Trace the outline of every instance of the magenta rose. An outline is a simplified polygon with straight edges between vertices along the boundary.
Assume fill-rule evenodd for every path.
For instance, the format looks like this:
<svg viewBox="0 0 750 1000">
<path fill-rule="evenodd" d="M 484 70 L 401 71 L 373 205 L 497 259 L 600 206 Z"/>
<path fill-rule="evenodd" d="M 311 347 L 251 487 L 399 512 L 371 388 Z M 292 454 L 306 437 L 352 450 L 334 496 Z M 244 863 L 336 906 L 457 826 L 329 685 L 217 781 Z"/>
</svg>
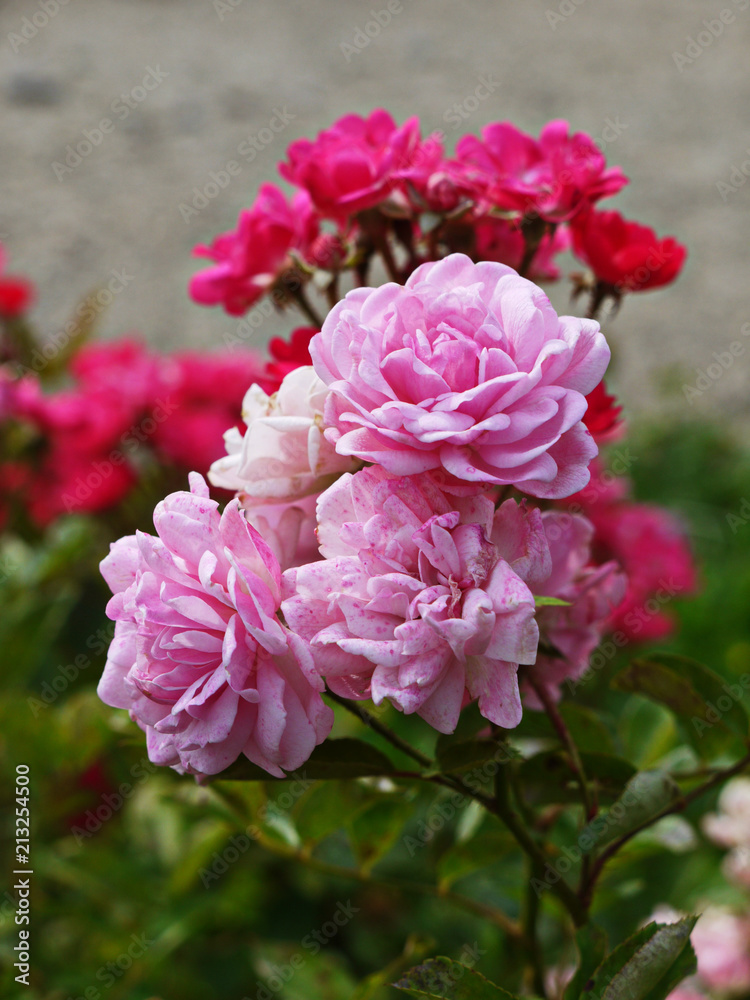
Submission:
<svg viewBox="0 0 750 1000">
<path fill-rule="evenodd" d="M 375 288 L 354 289 L 332 309 L 310 347 L 315 371 L 331 390 L 325 409 L 326 434 L 340 453 L 383 465 L 389 471 L 402 476 L 440 469 L 456 480 L 481 484 L 512 485 L 536 497 L 561 498 L 581 489 L 589 480 L 588 466 L 598 450 L 582 420 L 587 408 L 585 396 L 600 382 L 611 354 L 597 322 L 557 315 L 542 290 L 507 266 L 491 262 L 474 263 L 465 255 L 453 254 L 439 262 L 420 265 L 403 286 L 391 283 Z"/>
<path fill-rule="evenodd" d="M 279 164 L 280 173 L 287 181 L 307 190 L 317 210 L 324 216 L 343 224 L 354 214 L 384 201 L 406 176 L 420 177 L 432 162 L 433 151 L 438 147 L 434 140 L 421 141 L 418 119 L 414 116 L 398 127 L 390 114 L 382 109 L 375 109 L 366 120 L 359 115 L 347 114 L 317 136 L 316 140 L 300 139 L 292 143 L 287 151 L 288 161 Z"/>
<path fill-rule="evenodd" d="M 309 642 L 319 670 L 332 691 L 350 698 L 388 699 L 404 713 L 416 712 L 441 733 L 454 730 L 465 698 L 477 699 L 482 715 L 501 726 L 514 727 L 522 718 L 517 678 L 518 664 L 535 662 L 538 634 L 531 584 L 537 584 L 549 573 L 550 563 L 538 509 L 525 510 L 509 499 L 495 513 L 494 502 L 485 494 L 460 498 L 444 494 L 429 476 L 395 478 L 376 466 L 340 478 L 318 501 L 318 534 L 323 560 L 285 572 L 283 612 L 287 625 Z"/>
<path fill-rule="evenodd" d="M 193 276 L 190 282 L 190 294 L 197 303 L 208 306 L 221 305 L 231 315 L 242 315 L 265 294 L 289 262 L 289 250 L 297 250 L 304 254 L 318 234 L 318 219 L 311 205 L 309 196 L 304 190 L 297 193 L 290 204 L 283 192 L 271 183 L 262 184 L 257 198 L 251 208 L 241 211 L 236 229 L 216 237 L 211 246 L 197 245 L 193 254 L 214 260 L 213 266 Z"/>
<path fill-rule="evenodd" d="M 616 193 L 628 182 L 619 167 L 606 169 L 606 159 L 589 135 L 580 132 L 569 135 L 569 124 L 563 120 L 553 120 L 544 126 L 537 141 L 508 122 L 498 122 L 487 125 L 482 131 L 482 139 L 467 134 L 457 143 L 456 156 L 460 162 L 481 172 L 484 177 L 484 196 L 489 204 L 502 209 L 538 216 L 548 221 L 559 222 L 569 219 L 584 206 Z"/>
<path fill-rule="evenodd" d="M 305 644 L 282 625 L 277 616 L 280 599 L 280 570 L 277 560 L 258 532 L 247 523 L 234 500 L 221 516 L 201 476 L 191 474 L 191 493 L 173 493 L 156 507 L 154 521 L 158 537 L 143 533 L 119 539 L 101 565 L 102 572 L 114 594 L 106 613 L 118 623 L 98 692 L 105 704 L 126 709 L 145 732 L 151 761 L 197 775 L 216 775 L 242 755 L 277 777 L 300 766 L 330 731 L 334 715 L 321 699 L 322 682 L 317 676 Z"/>
</svg>

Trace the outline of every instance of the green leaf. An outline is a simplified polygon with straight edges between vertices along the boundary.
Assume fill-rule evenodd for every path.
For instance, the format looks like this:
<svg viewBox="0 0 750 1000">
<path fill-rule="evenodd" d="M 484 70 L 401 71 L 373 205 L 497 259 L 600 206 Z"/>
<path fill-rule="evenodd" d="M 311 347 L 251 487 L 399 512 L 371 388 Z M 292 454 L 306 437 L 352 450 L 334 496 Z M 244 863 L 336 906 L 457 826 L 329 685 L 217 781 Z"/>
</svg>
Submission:
<svg viewBox="0 0 750 1000">
<path fill-rule="evenodd" d="M 449 745 L 445 747 L 437 746 L 437 761 L 442 773 L 449 773 L 460 774 L 474 770 L 482 771 L 487 763 L 491 761 L 496 761 L 498 765 L 507 763 L 521 755 L 505 745 L 500 745 L 492 740 L 474 740 Z M 488 769 L 487 777 L 491 777 L 495 772 L 490 773 Z"/>
<path fill-rule="evenodd" d="M 560 750 L 550 750 L 537 754 L 522 762 L 519 768 L 519 781 L 529 802 L 538 805 L 581 802 L 578 779 L 571 767 L 567 754 Z M 581 760 L 590 785 L 594 788 L 600 801 L 613 802 L 621 795 L 628 781 L 632 779 L 637 771 L 629 762 L 615 756 L 601 753 L 581 753 Z"/>
<path fill-rule="evenodd" d="M 645 1000 L 665 1000 L 684 979 L 695 974 L 697 970 L 697 959 L 692 945 L 689 941 L 667 973 L 647 995 Z"/>
<path fill-rule="evenodd" d="M 391 798 L 370 804 L 365 810 L 357 815 L 347 824 L 353 849 L 358 859 L 360 868 L 367 872 L 392 848 L 413 811 L 413 805 L 404 799 Z"/>
<path fill-rule="evenodd" d="M 559 705 L 559 710 L 571 736 L 580 753 L 593 753 L 605 755 L 616 756 L 616 750 L 613 738 L 608 728 L 597 713 L 586 707 L 571 701 L 564 701 Z"/>
<path fill-rule="evenodd" d="M 335 831 L 343 827 L 357 813 L 363 810 L 371 800 L 364 789 L 355 781 L 342 781 L 332 780 L 318 782 L 304 795 L 294 809 L 295 824 L 303 841 L 309 845 L 317 843 Z"/>
<path fill-rule="evenodd" d="M 308 761 L 297 771 L 285 775 L 283 779 L 277 779 L 242 756 L 218 776 L 222 780 L 252 781 L 342 779 L 388 775 L 395 770 L 393 763 L 381 751 L 369 744 L 353 738 L 330 739 L 314 749 Z"/>
<path fill-rule="evenodd" d="M 399 975 L 407 965 L 419 960 L 434 947 L 434 939 L 418 934 L 411 934 L 407 939 L 403 952 L 385 968 L 372 974 L 362 981 L 351 996 L 349 1000 L 373 1000 L 378 996 L 382 996 L 381 989 L 389 985 L 395 976 Z"/>
<path fill-rule="evenodd" d="M 467 966 L 446 957 L 440 956 L 413 968 L 400 980 L 393 984 L 395 988 L 408 992 L 411 996 L 441 998 L 445 1000 L 508 1000 L 514 996 L 492 983 L 483 976 Z"/>
<path fill-rule="evenodd" d="M 515 840 L 506 830 L 489 830 L 480 833 L 467 842 L 454 844 L 441 855 L 437 868 L 439 884 L 442 888 L 448 888 L 460 879 L 492 865 L 500 861 L 517 847 Z"/>
<path fill-rule="evenodd" d="M 555 597 L 549 596 L 536 595 L 534 598 L 536 608 L 551 606 L 571 606 L 571 602 L 566 601 Z"/>
<path fill-rule="evenodd" d="M 689 946 L 689 936 L 698 918 L 690 917 L 673 924 L 665 925 L 649 924 L 617 949 L 604 961 L 595 974 L 590 992 L 603 1000 L 643 1000 L 647 997 L 660 1000 L 666 995 L 665 991 L 673 982 L 676 974 L 683 978 L 684 969 L 691 966 L 690 952 L 685 960 L 680 958 Z"/>
<path fill-rule="evenodd" d="M 588 983 L 603 960 L 606 953 L 607 937 L 603 929 L 593 924 L 588 924 L 578 929 L 576 936 L 576 945 L 579 956 L 578 966 L 572 979 L 565 990 L 563 1000 L 577 1000 L 585 990 Z"/>
<path fill-rule="evenodd" d="M 573 701 L 563 701 L 558 707 L 573 740 L 581 752 L 588 751 L 616 755 L 616 749 L 610 730 L 597 714 L 590 709 Z M 559 743 L 559 737 L 555 731 L 546 713 L 524 710 L 523 717 L 519 726 L 514 732 L 514 736 L 526 738 L 546 738 Z"/>
<path fill-rule="evenodd" d="M 585 984 L 580 995 L 582 1000 L 601 1000 L 604 991 L 613 980 L 616 975 L 627 963 L 655 934 L 658 925 L 654 922 L 638 930 L 638 931 L 615 948 L 599 965 L 592 976 Z M 569 1000 L 566 993 L 565 1000 Z"/>
<path fill-rule="evenodd" d="M 747 740 L 750 727 L 750 720 L 742 702 L 743 691 L 737 686 L 739 697 L 734 696 L 732 685 L 709 668 L 687 657 L 664 653 L 655 653 L 634 661 L 612 680 L 612 685 L 619 690 L 641 694 L 667 707 L 683 720 L 687 734 L 696 750 L 704 756 L 711 756 L 726 746 L 727 738 L 739 737 L 743 742 Z"/>
<path fill-rule="evenodd" d="M 579 838 L 579 843 L 589 841 L 592 846 L 583 848 L 588 851 L 595 845 L 601 847 L 635 829 L 654 817 L 679 796 L 679 788 L 673 780 L 666 772 L 655 770 L 638 772 L 628 783 L 623 793 L 609 810 L 594 818 L 584 829 Z"/>
</svg>

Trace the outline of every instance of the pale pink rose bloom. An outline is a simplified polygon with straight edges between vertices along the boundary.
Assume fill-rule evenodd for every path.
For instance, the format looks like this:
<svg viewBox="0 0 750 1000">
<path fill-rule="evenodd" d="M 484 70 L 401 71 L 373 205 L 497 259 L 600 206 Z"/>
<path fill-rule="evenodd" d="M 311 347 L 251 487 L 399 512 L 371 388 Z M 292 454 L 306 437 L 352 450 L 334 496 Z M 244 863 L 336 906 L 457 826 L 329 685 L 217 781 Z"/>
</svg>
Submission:
<svg viewBox="0 0 750 1000">
<path fill-rule="evenodd" d="M 282 625 L 277 616 L 280 600 L 280 569 L 276 559 L 257 531 L 247 523 L 235 499 L 220 515 L 202 477 L 191 473 L 191 493 L 174 493 L 156 506 L 154 521 L 158 538 L 141 532 L 115 542 L 100 568 L 114 594 L 106 613 L 118 623 L 98 692 L 105 704 L 126 709 L 146 733 L 149 758 L 155 763 L 203 776 L 220 773 L 242 755 L 277 777 L 300 766 L 330 731 L 334 715 L 321 699 L 322 685 L 305 644 Z"/>
<path fill-rule="evenodd" d="M 719 845 L 731 849 L 724 861 L 724 869 L 729 879 L 750 886 L 750 778 L 738 777 L 728 783 L 723 789 L 719 799 L 719 813 L 705 816 L 702 824 L 705 834 Z"/>
<path fill-rule="evenodd" d="M 697 976 L 687 980 L 669 995 L 668 1000 L 690 1000 L 694 997 L 703 997 L 706 991 L 728 994 L 745 993 L 750 989 L 750 917 L 737 915 L 728 910 L 713 906 L 708 906 L 697 921 L 690 938 L 697 960 Z M 675 923 L 685 916 L 667 906 L 659 906 L 651 918 L 660 923 Z"/>
<path fill-rule="evenodd" d="M 278 504 L 253 506 L 245 510 L 245 518 L 260 534 L 276 556 L 282 571 L 320 558 L 316 533 L 316 505 L 319 494 L 311 494 L 296 501 Z"/>
<path fill-rule="evenodd" d="M 718 801 L 719 814 L 707 814 L 703 821 L 704 832 L 716 843 L 725 847 L 750 846 L 750 777 L 736 777 L 723 788 Z"/>
<path fill-rule="evenodd" d="M 424 264 L 415 270 L 404 287 L 390 282 L 376 289 L 356 288 L 333 308 L 309 347 L 316 372 L 331 390 L 326 406 L 327 435 L 339 453 L 379 464 L 396 475 L 411 475 L 438 469 L 458 480 L 481 484 L 512 485 L 525 492 L 545 498 L 562 498 L 584 487 L 589 479 L 588 466 L 598 449 L 582 420 L 587 408 L 585 396 L 600 382 L 611 353 L 596 321 L 557 316 L 541 289 L 505 265 L 492 262 L 473 263 L 466 255 L 453 254 L 438 262 Z"/>
<path fill-rule="evenodd" d="M 560 695 L 559 685 L 565 681 L 577 679 L 587 669 L 591 655 L 608 629 L 608 618 L 623 599 L 627 585 L 627 579 L 614 560 L 597 566 L 592 563 L 591 549 L 594 532 L 593 525 L 583 516 L 571 515 L 559 510 L 549 510 L 541 515 L 551 556 L 552 570 L 548 578 L 535 591 L 536 595 L 556 598 L 567 602 L 567 606 L 540 606 L 537 615 L 541 638 L 541 650 L 547 646 L 559 651 L 559 655 L 541 651 L 536 663 L 531 669 L 538 682 L 543 684 L 557 701 Z M 532 688 L 525 686 L 526 703 L 531 708 L 542 709 Z"/>
<path fill-rule="evenodd" d="M 238 493 L 242 506 L 289 502 L 324 489 L 341 473 L 356 468 L 359 463 L 348 457 L 337 454 L 334 447 L 324 436 L 323 408 L 329 391 L 311 366 L 301 366 L 287 373 L 278 391 L 270 396 L 256 384 L 249 389 L 243 402 L 243 419 L 248 428 L 243 437 L 235 427 L 226 433 L 225 439 L 228 455 L 212 465 L 208 477 L 213 485 Z"/>
<path fill-rule="evenodd" d="M 708 907 L 698 921 L 690 937 L 698 960 L 698 974 L 710 989 L 723 992 L 744 993 L 750 989 L 750 919 L 742 917 L 716 907 Z"/>
<path fill-rule="evenodd" d="M 485 718 L 509 728 L 520 723 L 521 707 L 517 681 L 518 664 L 535 661 L 538 633 L 530 584 L 544 578 L 550 567 L 538 509 L 525 510 L 509 499 L 495 514 L 493 501 L 487 495 L 446 496 L 429 476 L 396 478 L 377 466 L 341 478 L 321 496 L 318 506 L 319 540 L 324 560 L 287 571 L 283 577 L 284 596 L 282 611 L 289 626 L 311 644 L 318 669 L 334 692 L 355 699 L 371 698 L 378 704 L 386 698 L 406 714 L 416 712 L 441 733 L 454 730 L 466 695 L 477 700 Z"/>
</svg>

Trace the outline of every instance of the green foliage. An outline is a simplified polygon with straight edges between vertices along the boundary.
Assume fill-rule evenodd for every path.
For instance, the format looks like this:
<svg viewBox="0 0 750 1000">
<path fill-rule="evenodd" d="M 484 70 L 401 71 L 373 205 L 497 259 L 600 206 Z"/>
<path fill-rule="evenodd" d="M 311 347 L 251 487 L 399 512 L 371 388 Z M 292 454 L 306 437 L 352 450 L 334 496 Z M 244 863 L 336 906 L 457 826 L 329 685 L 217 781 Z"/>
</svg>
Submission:
<svg viewBox="0 0 750 1000">
<path fill-rule="evenodd" d="M 698 918 L 690 917 L 673 924 L 665 925 L 650 923 L 620 945 L 602 962 L 580 993 L 581 1000 L 597 997 L 606 1000 L 663 1000 L 675 985 L 695 970 L 695 960 L 688 938 Z"/>
<path fill-rule="evenodd" d="M 509 1000 L 513 995 L 492 983 L 476 971 L 460 963 L 442 956 L 430 960 L 411 970 L 394 985 L 413 996 L 440 998 L 444 1000 Z"/>
<path fill-rule="evenodd" d="M 0 706 L 0 773 L 4 871 L 11 871 L 12 780 L 16 763 L 28 763 L 32 780 L 35 952 L 30 1000 L 63 1000 L 96 986 L 108 1000 L 146 1000 L 150 997 L 263 996 L 262 987 L 281 1000 L 390 1000 L 399 995 L 481 999 L 533 993 L 524 945 L 485 914 L 497 911 L 517 921 L 528 914 L 530 867 L 508 827 L 471 797 L 492 803 L 504 790 L 541 853 L 549 885 L 534 903 L 544 967 L 578 965 L 564 1000 L 662 1000 L 694 967 L 687 920 L 668 929 L 651 925 L 627 938 L 665 900 L 684 912 L 695 912 L 709 900 L 737 906 L 746 900 L 720 873 L 721 851 L 701 838 L 699 819 L 715 802 L 717 790 L 665 822 L 629 838 L 672 803 L 682 807 L 705 765 L 724 766 L 739 756 L 748 737 L 748 690 L 739 680 L 750 673 L 750 524 L 736 521 L 744 498 L 750 497 L 750 459 L 715 430 L 698 427 L 643 430 L 633 446 L 637 498 L 662 503 L 683 512 L 702 562 L 702 593 L 669 606 L 681 625 L 664 649 L 622 650 L 558 706 L 590 787 L 595 814 L 585 815 L 576 762 L 545 713 L 527 711 L 517 731 L 493 732 L 473 704 L 463 712 L 456 734 L 437 737 L 416 717 L 381 708 L 376 718 L 434 763 L 424 767 L 336 706 L 335 739 L 321 746 L 299 773 L 277 780 L 245 761 L 206 786 L 149 764 L 142 733 L 120 712 L 109 710 L 94 696 L 112 626 L 103 613 L 107 593 L 95 570 L 110 538 L 147 525 L 153 497 L 136 498 L 122 525 L 91 518 L 64 519 L 42 539 L 32 533 L 2 538 L 0 640 L 5 655 Z M 623 839 L 626 843 L 600 876 L 593 901 L 594 921 L 574 933 L 554 888 L 564 881 L 574 891 L 598 857 Z M 0 991 L 16 993 L 9 969 L 17 928 L 0 904 Z M 149 940 L 143 955 L 104 989 L 107 965 L 125 954 L 135 934 Z M 462 952 L 476 942 L 476 967 Z"/>
</svg>

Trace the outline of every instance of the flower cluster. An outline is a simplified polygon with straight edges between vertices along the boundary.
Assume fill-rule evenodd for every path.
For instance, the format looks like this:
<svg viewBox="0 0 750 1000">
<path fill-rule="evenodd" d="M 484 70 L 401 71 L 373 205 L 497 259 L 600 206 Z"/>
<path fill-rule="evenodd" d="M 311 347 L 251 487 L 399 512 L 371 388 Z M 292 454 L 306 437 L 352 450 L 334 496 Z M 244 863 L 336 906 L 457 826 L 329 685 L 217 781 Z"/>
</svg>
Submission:
<svg viewBox="0 0 750 1000">
<path fill-rule="evenodd" d="M 665 536 L 664 523 L 619 495 L 587 506 L 592 474 L 599 477 L 598 446 L 622 436 L 620 409 L 602 381 L 611 353 L 597 320 L 558 315 L 532 277 L 550 277 L 575 225 L 591 222 L 592 205 L 626 184 L 589 138 L 552 121 L 536 141 L 504 122 L 460 141 L 454 158 L 446 158 L 437 137 L 421 138 L 416 118 L 399 127 L 379 110 L 366 119 L 348 115 L 317 138 L 292 143 L 280 173 L 299 188 L 291 203 L 270 184 L 240 219 L 238 229 L 197 250 L 215 262 L 190 285 L 195 299 L 240 314 L 265 293 L 282 306 L 294 300 L 316 324 L 270 346 L 275 358 L 244 384 L 243 431 L 227 419 L 226 454 L 210 465 L 210 484 L 236 495 L 221 515 L 200 477 L 192 477 L 191 493 L 173 493 L 156 508 L 156 536 L 140 534 L 117 541 L 101 568 L 115 595 L 108 609 L 118 628 L 99 693 L 108 704 L 127 709 L 146 731 L 152 760 L 199 775 L 216 774 L 242 754 L 275 776 L 301 764 L 330 731 L 332 716 L 321 696 L 389 703 L 404 714 L 416 713 L 438 732 L 450 733 L 471 701 L 492 725 L 517 727 L 526 707 L 559 697 L 563 680 L 580 677 L 606 632 L 656 585 L 652 573 L 640 568 L 632 514 L 647 548 Z M 199 435 L 212 423 L 196 413 L 194 429 L 180 436 L 180 461 L 203 458 Z M 376 253 L 393 280 L 376 288 L 366 282 Z M 325 290 L 329 311 L 320 318 L 307 296 L 308 286 Z M 349 269 L 357 286 L 340 295 L 340 273 Z M 683 553 L 692 568 L 683 540 L 675 535 L 674 567 Z"/>
<path fill-rule="evenodd" d="M 38 526 L 44 527 L 66 512 L 95 513 L 108 510 L 126 499 L 151 466 L 183 476 L 192 469 L 205 473 L 223 451 L 223 436 L 229 426 L 240 424 L 242 404 L 248 385 L 257 383 L 270 393 L 276 390 L 289 366 L 310 357 L 306 346 L 315 331 L 302 329 L 294 333 L 290 344 L 279 340 L 272 345 L 273 359 L 266 363 L 252 351 L 180 352 L 165 357 L 149 351 L 141 340 L 133 337 L 82 346 L 66 365 L 67 385 L 46 392 L 45 371 L 9 362 L 0 366 L 0 426 L 4 432 L 0 468 L 5 485 L 1 514 L 5 520 L 15 507 Z"/>
<path fill-rule="evenodd" d="M 380 254 L 392 280 L 403 282 L 420 265 L 460 251 L 476 261 L 502 262 L 538 282 L 560 277 L 556 256 L 569 248 L 591 271 L 586 280 L 574 275 L 578 290 L 590 289 L 593 311 L 607 298 L 663 286 L 677 278 L 686 257 L 686 249 L 671 236 L 660 240 L 651 228 L 626 220 L 617 211 L 598 211 L 597 202 L 617 194 L 628 182 L 620 167 L 608 167 L 604 156 L 590 135 L 570 131 L 567 121 L 551 120 L 536 139 L 507 121 L 488 124 L 480 136 L 464 135 L 451 156 L 446 153 L 440 132 L 423 138 L 417 117 L 399 126 L 384 109 L 376 109 L 366 118 L 350 113 L 312 139 L 293 141 L 278 172 L 298 190 L 290 200 L 273 184 L 263 184 L 253 205 L 240 213 L 236 229 L 218 236 L 210 246 L 196 246 L 195 255 L 211 259 L 212 266 L 194 276 L 189 288 L 196 303 L 223 306 L 231 315 L 241 315 L 266 293 L 282 306 L 293 300 L 310 316 L 305 287 L 320 272 L 318 283 L 335 288 L 342 272 L 353 271 L 360 285 L 366 285 L 372 260 Z"/>
</svg>

